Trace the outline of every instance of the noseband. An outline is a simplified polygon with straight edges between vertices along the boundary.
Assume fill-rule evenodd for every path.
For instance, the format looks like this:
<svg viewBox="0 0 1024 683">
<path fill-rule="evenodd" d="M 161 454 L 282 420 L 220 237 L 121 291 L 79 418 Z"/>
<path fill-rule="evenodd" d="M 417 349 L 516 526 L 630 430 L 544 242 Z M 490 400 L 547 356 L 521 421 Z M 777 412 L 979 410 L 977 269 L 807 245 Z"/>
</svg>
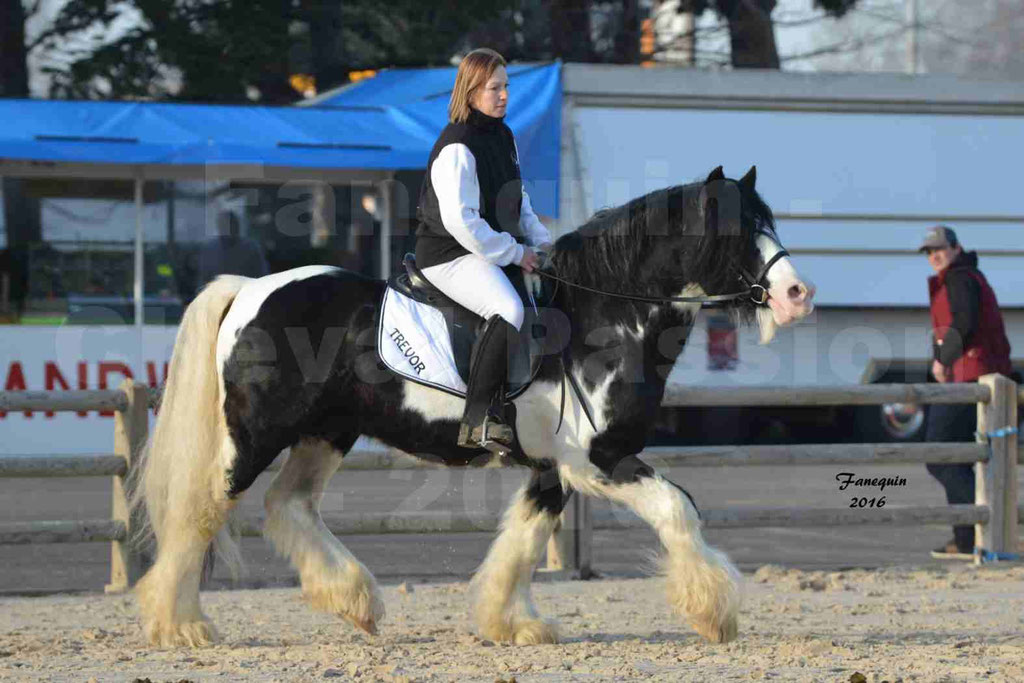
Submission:
<svg viewBox="0 0 1024 683">
<path fill-rule="evenodd" d="M 748 289 L 729 294 L 711 295 L 700 297 L 650 297 L 641 295 L 617 293 L 589 287 L 568 281 L 552 273 L 538 269 L 534 271 L 541 276 L 575 288 L 608 297 L 658 304 L 685 303 L 717 304 L 736 300 L 748 296 L 752 302 L 760 306 L 766 306 L 769 298 L 766 277 L 772 266 L 783 257 L 789 256 L 789 252 L 780 246 L 769 231 L 760 228 L 755 231 L 755 235 L 765 235 L 780 247 L 779 251 L 765 263 L 756 276 L 751 276 L 747 270 L 740 266 L 738 278 Z"/>
<path fill-rule="evenodd" d="M 772 266 L 783 257 L 789 256 L 789 252 L 782 247 L 767 230 L 757 229 L 755 235 L 763 235 L 770 238 L 780 249 L 772 258 L 767 261 L 756 276 L 751 276 L 745 268 L 739 268 L 739 278 L 748 288 L 747 292 L 755 304 L 766 306 L 769 298 L 766 277 Z"/>
</svg>

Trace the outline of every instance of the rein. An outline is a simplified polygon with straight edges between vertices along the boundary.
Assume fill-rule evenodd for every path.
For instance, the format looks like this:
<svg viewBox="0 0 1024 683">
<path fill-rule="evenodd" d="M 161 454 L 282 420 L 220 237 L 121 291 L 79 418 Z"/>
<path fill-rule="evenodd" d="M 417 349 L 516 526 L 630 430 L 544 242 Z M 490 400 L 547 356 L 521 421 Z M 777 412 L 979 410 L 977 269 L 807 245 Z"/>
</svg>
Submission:
<svg viewBox="0 0 1024 683">
<path fill-rule="evenodd" d="M 749 296 L 752 302 L 762 306 L 766 305 L 769 298 L 767 287 L 762 283 L 773 265 L 783 257 L 789 256 L 789 252 L 781 248 L 761 269 L 756 277 L 750 275 L 746 270 L 741 268 L 739 278 L 749 289 L 728 294 L 710 295 L 702 297 L 653 297 L 641 295 L 620 293 L 594 288 L 571 282 L 552 273 L 537 268 L 534 272 L 539 275 L 574 288 L 609 297 L 655 304 L 688 303 L 718 303 L 732 301 Z"/>
<path fill-rule="evenodd" d="M 732 301 L 749 296 L 751 301 L 760 306 L 766 306 L 769 298 L 765 279 L 772 266 L 780 259 L 790 254 L 776 242 L 780 249 L 774 256 L 765 263 L 756 276 L 751 276 L 747 269 L 739 268 L 738 279 L 749 288 L 739 292 L 701 297 L 653 297 L 641 295 L 612 292 L 586 286 L 572 282 L 536 267 L 533 272 L 539 275 L 562 284 L 603 296 L 641 302 L 659 304 L 682 303 L 716 303 Z M 566 390 L 565 386 L 567 378 L 575 394 L 588 421 L 595 432 L 598 430 L 581 388 L 575 378 L 568 370 L 570 364 L 568 346 L 559 354 L 562 372 L 559 420 L 555 431 L 556 435 L 563 424 Z M 773 237 L 766 231 L 758 229 L 758 233 Z"/>
</svg>

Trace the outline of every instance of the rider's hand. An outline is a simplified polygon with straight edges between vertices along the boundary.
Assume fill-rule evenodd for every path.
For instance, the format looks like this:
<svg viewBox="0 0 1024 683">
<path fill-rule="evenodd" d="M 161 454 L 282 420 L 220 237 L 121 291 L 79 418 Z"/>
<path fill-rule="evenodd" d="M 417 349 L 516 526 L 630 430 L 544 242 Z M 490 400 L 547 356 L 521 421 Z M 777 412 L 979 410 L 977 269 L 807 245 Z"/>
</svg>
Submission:
<svg viewBox="0 0 1024 683">
<path fill-rule="evenodd" d="M 539 257 L 535 251 L 530 247 L 524 247 L 524 251 L 523 256 L 519 264 L 526 273 L 532 273 L 539 263 Z"/>
<path fill-rule="evenodd" d="M 932 373 L 938 383 L 946 383 L 948 380 L 946 369 L 939 360 L 934 360 L 932 366 Z"/>
</svg>

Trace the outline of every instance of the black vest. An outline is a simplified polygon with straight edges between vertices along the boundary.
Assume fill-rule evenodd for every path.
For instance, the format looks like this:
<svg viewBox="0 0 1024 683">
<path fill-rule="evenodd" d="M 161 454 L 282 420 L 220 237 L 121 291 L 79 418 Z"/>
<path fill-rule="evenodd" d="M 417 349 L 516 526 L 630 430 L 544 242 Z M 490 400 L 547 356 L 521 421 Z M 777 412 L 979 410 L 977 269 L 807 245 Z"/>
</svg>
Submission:
<svg viewBox="0 0 1024 683">
<path fill-rule="evenodd" d="M 465 123 L 451 123 L 446 126 L 431 151 L 417 209 L 418 221 L 416 251 L 417 265 L 421 268 L 444 263 L 469 253 L 445 230 L 431 179 L 432 165 L 443 148 L 451 144 L 465 144 L 475 159 L 480 195 L 480 214 L 493 230 L 512 234 L 519 243 L 525 243 L 525 236 L 520 232 L 519 223 L 522 199 L 522 183 L 513 134 L 502 118 L 490 117 L 474 109 Z"/>
</svg>

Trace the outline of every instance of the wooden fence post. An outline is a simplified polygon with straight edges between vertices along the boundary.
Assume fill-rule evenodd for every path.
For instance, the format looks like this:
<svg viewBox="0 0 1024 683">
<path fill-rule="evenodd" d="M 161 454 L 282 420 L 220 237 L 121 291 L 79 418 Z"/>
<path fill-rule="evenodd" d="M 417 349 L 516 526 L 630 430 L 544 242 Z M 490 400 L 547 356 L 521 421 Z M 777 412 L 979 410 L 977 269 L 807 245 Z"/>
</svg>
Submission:
<svg viewBox="0 0 1024 683">
<path fill-rule="evenodd" d="M 1000 374 L 989 374 L 978 379 L 979 383 L 988 387 L 991 395 L 988 403 L 978 403 L 977 440 L 990 446 L 988 461 L 976 463 L 976 504 L 990 507 L 990 516 L 988 523 L 975 525 L 975 546 L 989 551 L 1003 553 L 1014 552 L 1017 542 L 1017 437 L 1009 428 L 1017 427 L 1016 384 Z"/>
<path fill-rule="evenodd" d="M 133 515 L 129 503 L 130 491 L 129 486 L 135 468 L 138 464 L 148 436 L 148 390 L 145 385 L 137 384 L 131 379 L 125 379 L 118 389 L 127 395 L 127 405 L 125 410 L 115 412 L 114 453 L 125 458 L 127 466 L 124 476 L 114 476 L 112 483 L 112 519 L 124 523 L 125 537 L 111 543 L 111 572 L 110 583 L 105 586 L 105 593 L 118 593 L 128 590 L 141 575 L 142 563 L 133 535 L 137 527 L 132 520 Z"/>
<path fill-rule="evenodd" d="M 576 503 L 573 509 L 574 515 L 574 527 L 576 532 L 575 577 L 583 580 L 587 580 L 595 576 L 592 568 L 593 528 L 593 516 L 591 510 L 591 498 L 578 493 L 574 498 Z"/>
<path fill-rule="evenodd" d="M 1005 482 L 1003 488 L 1003 535 L 1007 553 L 1016 553 L 1019 549 L 1019 520 L 1017 512 L 1017 506 L 1019 498 L 1018 463 L 1018 451 L 1019 435 L 1016 430 L 1018 423 L 1018 385 L 1004 375 L 996 375 L 995 387 L 1001 394 L 1004 408 L 1003 419 L 995 429 L 1005 430 L 992 443 L 994 450 L 998 448 L 1003 452 L 1005 461 Z"/>
</svg>

